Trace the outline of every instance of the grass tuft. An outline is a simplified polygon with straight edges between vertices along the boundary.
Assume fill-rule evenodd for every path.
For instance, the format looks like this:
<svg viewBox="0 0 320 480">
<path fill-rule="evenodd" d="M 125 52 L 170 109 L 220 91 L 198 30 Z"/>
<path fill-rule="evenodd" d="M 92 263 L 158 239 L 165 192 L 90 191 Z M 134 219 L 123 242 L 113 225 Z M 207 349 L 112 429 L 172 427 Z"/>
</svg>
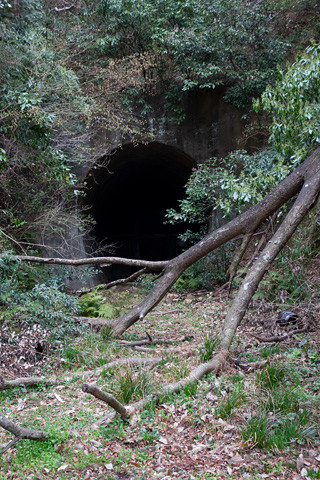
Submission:
<svg viewBox="0 0 320 480">
<path fill-rule="evenodd" d="M 153 384 L 149 374 L 140 370 L 136 374 L 131 367 L 125 371 L 122 375 L 117 378 L 115 384 L 116 396 L 119 400 L 125 404 L 128 404 L 133 401 L 146 396 L 151 393 L 153 388 Z"/>
</svg>

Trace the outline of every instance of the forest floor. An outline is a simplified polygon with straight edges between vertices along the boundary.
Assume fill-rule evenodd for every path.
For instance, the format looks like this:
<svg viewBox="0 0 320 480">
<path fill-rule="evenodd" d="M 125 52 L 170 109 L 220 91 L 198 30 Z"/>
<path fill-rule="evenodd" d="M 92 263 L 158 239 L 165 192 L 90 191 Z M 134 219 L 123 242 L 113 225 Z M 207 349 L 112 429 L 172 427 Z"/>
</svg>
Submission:
<svg viewBox="0 0 320 480">
<path fill-rule="evenodd" d="M 20 350 L 8 348 L 6 359 L 2 358 L 1 373 L 6 379 L 35 374 L 50 376 L 54 373 L 62 384 L 48 387 L 41 384 L 33 388 L 20 387 L 0 392 L 0 403 L 3 414 L 20 425 L 43 430 L 50 435 L 48 441 L 21 440 L 15 449 L 8 450 L 0 459 L 0 479 L 76 479 L 97 480 L 188 479 L 192 480 L 235 479 L 279 479 L 320 478 L 319 408 L 320 404 L 319 341 L 320 306 L 303 304 L 279 307 L 262 299 L 253 303 L 237 333 L 228 362 L 219 376 L 209 375 L 202 381 L 133 415 L 128 423 L 118 417 L 107 425 L 94 424 L 110 410 L 105 404 L 81 390 L 83 371 L 93 370 L 85 377 L 85 382 L 96 382 L 100 388 L 113 394 L 124 403 L 131 403 L 166 384 L 186 376 L 193 367 L 209 359 L 214 351 L 214 338 L 230 303 L 226 293 L 215 296 L 205 290 L 191 293 L 170 293 L 144 321 L 136 323 L 120 340 L 88 331 L 65 346 L 49 352 L 36 354 L 28 331 L 18 342 Z M 282 335 L 293 327 L 289 325 L 280 328 L 276 321 L 280 310 L 290 309 L 303 320 L 312 319 L 308 332 L 292 336 L 283 341 L 270 343 L 257 340 L 253 335 L 269 336 Z M 112 361 L 133 357 L 162 357 L 157 366 L 134 366 L 125 365 L 101 369 L 99 375 L 94 370 Z M 136 286 L 113 290 L 115 297 L 137 302 L 142 296 Z M 124 346 L 121 341 L 134 341 L 147 338 L 148 333 L 154 340 L 161 339 L 173 343 L 136 347 Z M 13 437 L 1 429 L 0 445 L 7 442 Z M 266 362 L 263 367 L 255 362 Z"/>
</svg>

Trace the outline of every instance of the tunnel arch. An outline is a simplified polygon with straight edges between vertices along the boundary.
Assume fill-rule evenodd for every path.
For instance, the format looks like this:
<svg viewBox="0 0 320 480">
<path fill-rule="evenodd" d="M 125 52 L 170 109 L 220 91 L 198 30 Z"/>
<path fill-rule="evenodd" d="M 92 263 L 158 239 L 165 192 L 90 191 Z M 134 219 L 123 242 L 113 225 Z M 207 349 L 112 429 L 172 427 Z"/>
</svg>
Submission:
<svg viewBox="0 0 320 480">
<path fill-rule="evenodd" d="M 186 229 L 184 225 L 172 225 L 164 223 L 166 209 L 178 207 L 178 200 L 184 197 L 184 187 L 196 163 L 191 157 L 181 150 L 175 147 L 156 142 L 135 146 L 131 144 L 123 146 L 104 158 L 100 160 L 100 166 L 92 169 L 87 176 L 87 188 L 86 203 L 95 222 L 93 235 L 97 243 L 106 245 L 104 253 L 109 254 L 111 244 L 114 255 L 131 258 L 141 258 L 151 260 L 160 260 L 173 258 L 182 251 L 183 245 L 176 237 Z M 108 270 L 110 278 L 117 278 L 132 273 L 128 267 L 113 266 Z"/>
</svg>

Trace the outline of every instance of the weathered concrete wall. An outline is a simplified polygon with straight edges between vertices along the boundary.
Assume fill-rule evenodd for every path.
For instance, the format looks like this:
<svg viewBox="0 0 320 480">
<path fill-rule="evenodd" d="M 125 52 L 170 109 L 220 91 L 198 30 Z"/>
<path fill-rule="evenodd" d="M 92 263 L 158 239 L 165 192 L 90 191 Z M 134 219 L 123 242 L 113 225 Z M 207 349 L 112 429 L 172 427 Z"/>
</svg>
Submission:
<svg viewBox="0 0 320 480">
<path fill-rule="evenodd" d="M 150 98 L 151 109 L 148 114 L 142 117 L 143 125 L 141 141 L 151 141 L 178 148 L 199 163 L 213 156 L 222 157 L 236 148 L 243 129 L 242 112 L 223 101 L 223 91 L 205 90 L 186 93 L 184 97 L 185 119 L 182 123 L 178 124 L 171 120 L 172 114 L 165 109 L 165 100 L 163 96 Z M 116 150 L 123 144 L 131 143 L 131 139 L 122 139 L 120 131 L 112 132 L 107 132 L 101 129 L 93 140 L 92 151 L 101 152 L 101 157 Z M 84 178 L 89 171 L 84 169 L 78 173 Z"/>
<path fill-rule="evenodd" d="M 154 111 L 156 115 L 150 115 L 147 120 L 150 133 L 154 136 L 155 141 L 177 147 L 193 158 L 197 162 L 201 162 L 213 156 L 223 156 L 233 149 L 237 148 L 237 143 L 242 131 L 242 112 L 241 112 L 223 101 L 221 93 L 205 90 L 187 94 L 184 100 L 186 116 L 185 120 L 179 125 L 173 123 L 163 112 L 162 103 L 161 99 L 155 99 Z"/>
</svg>

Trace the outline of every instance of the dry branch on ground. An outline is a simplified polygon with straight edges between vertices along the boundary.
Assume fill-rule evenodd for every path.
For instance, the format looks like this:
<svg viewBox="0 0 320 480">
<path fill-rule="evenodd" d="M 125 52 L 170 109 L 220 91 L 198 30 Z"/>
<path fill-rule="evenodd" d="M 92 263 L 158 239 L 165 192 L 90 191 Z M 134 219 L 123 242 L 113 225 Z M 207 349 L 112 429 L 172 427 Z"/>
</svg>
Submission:
<svg viewBox="0 0 320 480">
<path fill-rule="evenodd" d="M 42 431 L 24 428 L 16 424 L 0 413 L 0 426 L 4 429 L 13 434 L 14 434 L 15 438 L 6 445 L 1 448 L 0 455 L 7 451 L 11 447 L 16 445 L 18 441 L 22 439 L 41 440 L 47 440 L 48 436 Z"/>
</svg>

